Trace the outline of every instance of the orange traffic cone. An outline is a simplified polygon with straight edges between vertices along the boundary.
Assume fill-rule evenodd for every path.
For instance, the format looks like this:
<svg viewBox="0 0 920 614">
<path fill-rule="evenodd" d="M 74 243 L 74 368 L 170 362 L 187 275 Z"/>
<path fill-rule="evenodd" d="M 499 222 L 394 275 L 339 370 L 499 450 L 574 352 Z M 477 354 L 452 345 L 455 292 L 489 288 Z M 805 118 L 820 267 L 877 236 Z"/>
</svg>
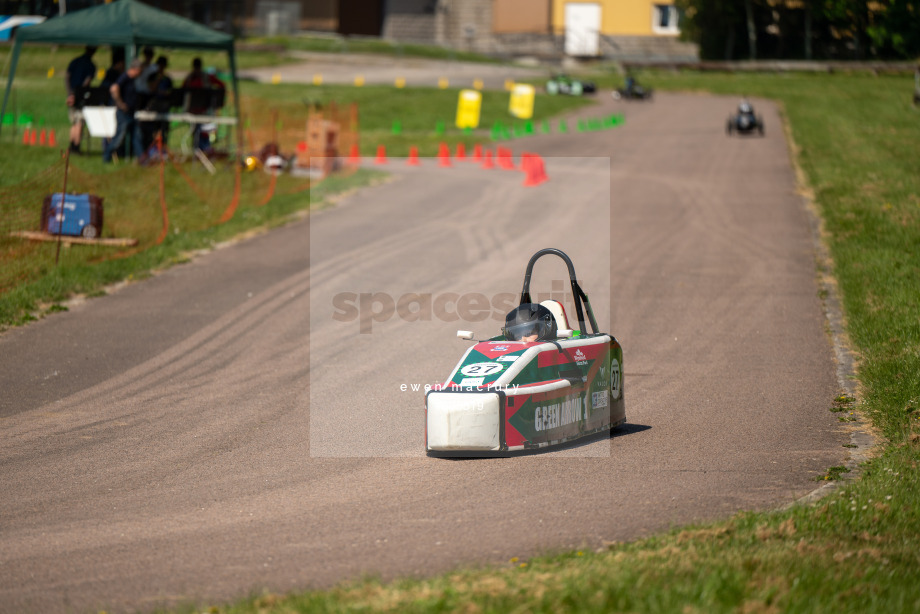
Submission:
<svg viewBox="0 0 920 614">
<path fill-rule="evenodd" d="M 46 129 L 42 128 L 40 132 L 39 143 L 41 146 L 45 146 L 47 138 L 46 137 Z"/>
<path fill-rule="evenodd" d="M 386 164 L 387 162 L 386 150 L 384 145 L 379 145 L 377 151 L 377 156 L 375 160 L 375 164 Z"/>
<path fill-rule="evenodd" d="M 542 159 L 538 154 L 523 153 L 522 156 L 522 167 L 525 173 L 525 180 L 523 185 L 526 187 L 539 185 L 548 180 L 544 167 Z"/>
<path fill-rule="evenodd" d="M 465 145 L 462 143 L 458 143 L 456 151 L 456 156 L 455 156 L 457 160 L 465 160 L 466 156 Z"/>
<path fill-rule="evenodd" d="M 415 146 L 411 146 L 410 149 L 409 156 L 407 160 L 407 165 L 415 166 L 420 165 L 420 162 L 418 154 L 418 148 Z"/>
<path fill-rule="evenodd" d="M 439 160 L 439 167 L 451 167 L 450 154 L 448 146 L 442 142 L 439 147 L 439 152 L 438 156 Z"/>
<path fill-rule="evenodd" d="M 481 168 L 485 169 L 493 169 L 494 167 L 491 150 L 486 150 L 483 159 Z"/>
<path fill-rule="evenodd" d="M 527 153 L 526 152 L 521 154 L 521 168 L 525 174 L 524 187 L 529 186 L 538 185 L 535 181 L 533 154 Z"/>
<path fill-rule="evenodd" d="M 37 132 L 34 128 L 30 133 L 29 141 L 29 145 L 32 146 L 36 146 Z"/>
<path fill-rule="evenodd" d="M 536 171 L 538 180 L 541 182 L 548 181 L 549 179 L 548 175 L 545 170 L 545 166 L 543 158 L 539 155 L 535 155 L 536 164 L 537 164 Z"/>
<path fill-rule="evenodd" d="M 353 166 L 360 165 L 361 159 L 359 149 L 357 144 L 353 144 L 351 147 L 348 159 L 347 160 L 347 164 Z"/>
<path fill-rule="evenodd" d="M 516 168 L 512 158 L 512 152 L 510 148 L 497 147 L 497 153 L 496 157 L 499 168 L 510 170 L 514 170 Z"/>
<path fill-rule="evenodd" d="M 25 129 L 23 133 L 22 144 L 25 145 L 29 145 L 29 139 L 30 131 L 29 129 Z"/>
<path fill-rule="evenodd" d="M 472 161 L 477 162 L 482 162 L 483 157 L 482 156 L 482 144 L 475 144 L 473 154 Z"/>
<path fill-rule="evenodd" d="M 48 146 L 51 147 L 56 147 L 56 139 L 55 130 L 52 128 L 49 133 L 48 138 Z"/>
</svg>

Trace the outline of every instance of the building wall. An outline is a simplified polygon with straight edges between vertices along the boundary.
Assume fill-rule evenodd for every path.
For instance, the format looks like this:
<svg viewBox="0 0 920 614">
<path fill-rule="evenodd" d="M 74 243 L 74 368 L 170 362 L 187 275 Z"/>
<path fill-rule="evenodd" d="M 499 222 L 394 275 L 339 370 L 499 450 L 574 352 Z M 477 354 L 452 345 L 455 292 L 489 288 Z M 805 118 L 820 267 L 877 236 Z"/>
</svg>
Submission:
<svg viewBox="0 0 920 614">
<path fill-rule="evenodd" d="M 435 15 L 437 4 L 436 0 L 387 0 L 385 10 L 382 33 L 383 38 L 408 42 L 434 44 L 436 31 Z"/>
<path fill-rule="evenodd" d="M 383 32 L 384 16 L 384 0 L 338 0 L 338 33 L 346 35 L 381 36 Z"/>
<path fill-rule="evenodd" d="M 480 40 L 485 41 L 491 37 L 492 29 L 492 8 L 493 0 L 440 0 L 437 9 L 438 20 L 437 38 L 438 42 L 450 44 L 458 48 L 478 51 L 482 49 Z"/>
<path fill-rule="evenodd" d="M 551 33 L 551 0 L 494 0 L 492 7 L 492 32 L 496 34 L 525 33 Z"/>
<path fill-rule="evenodd" d="M 663 35 L 653 31 L 653 20 L 654 8 L 655 4 L 673 5 L 672 0 L 594 0 L 593 3 L 601 5 L 601 33 L 605 35 L 648 36 L 656 36 Z M 553 0 L 553 25 L 554 31 L 561 34 L 565 32 L 565 4 L 577 0 Z"/>
<path fill-rule="evenodd" d="M 552 58 L 564 56 L 565 41 L 564 4 L 576 0 L 310 0 L 314 12 L 320 5 L 327 14 L 335 11 L 340 21 L 343 13 L 375 14 L 379 5 L 382 11 L 380 33 L 386 39 L 442 45 L 459 50 L 466 50 L 512 57 L 524 55 Z M 596 0 L 602 7 L 600 55 L 609 58 L 633 61 L 665 61 L 671 59 L 691 61 L 698 56 L 696 46 L 678 41 L 675 32 L 663 36 L 653 28 L 654 0 Z M 665 4 L 674 0 L 657 0 Z M 253 3 L 267 0 L 247 0 Z"/>
<path fill-rule="evenodd" d="M 266 34 L 267 25 L 262 18 L 266 12 L 266 7 L 275 4 L 296 4 L 298 8 L 299 23 L 289 25 L 293 31 L 302 30 L 327 31 L 334 32 L 338 26 L 338 0 L 245 0 L 243 9 L 244 17 L 244 31 L 249 34 Z"/>
</svg>

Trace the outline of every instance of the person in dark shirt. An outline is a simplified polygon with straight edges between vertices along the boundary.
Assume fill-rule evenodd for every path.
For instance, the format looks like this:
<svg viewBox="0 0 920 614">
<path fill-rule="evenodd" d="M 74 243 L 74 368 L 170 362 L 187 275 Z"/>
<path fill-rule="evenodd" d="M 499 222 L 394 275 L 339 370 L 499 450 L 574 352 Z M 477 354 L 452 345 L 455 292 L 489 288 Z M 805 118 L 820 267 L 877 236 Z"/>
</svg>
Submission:
<svg viewBox="0 0 920 614">
<path fill-rule="evenodd" d="M 213 74 L 204 71 L 202 67 L 202 59 L 195 57 L 192 63 L 192 71 L 188 74 L 183 82 L 183 88 L 189 90 L 189 97 L 188 112 L 195 115 L 211 114 L 214 110 L 213 105 L 214 98 L 204 90 L 225 90 L 225 84 Z M 211 148 L 209 135 L 202 128 L 202 124 L 193 124 L 193 142 L 196 148 L 207 151 Z"/>
<path fill-rule="evenodd" d="M 83 117 L 80 105 L 76 99 L 76 94 L 81 87 L 88 87 L 95 76 L 96 68 L 92 58 L 96 51 L 96 46 L 86 46 L 83 54 L 74 59 L 69 63 L 65 76 L 65 85 L 67 93 L 66 101 L 70 123 L 70 151 L 79 154 L 83 127 Z"/>
<path fill-rule="evenodd" d="M 142 137 L 139 123 L 134 119 L 134 114 L 137 109 L 138 96 L 135 86 L 135 80 L 141 72 L 141 64 L 140 60 L 133 60 L 127 70 L 110 88 L 111 95 L 116 107 L 116 133 L 103 152 L 103 162 L 111 162 L 113 152 L 119 148 L 129 131 L 131 131 L 131 147 L 136 157 L 142 153 Z"/>
<path fill-rule="evenodd" d="M 126 66 L 124 53 L 119 50 L 113 49 L 111 66 L 107 69 L 103 78 L 100 84 L 107 92 L 111 87 L 125 71 Z M 108 97 L 107 106 L 115 106 L 110 95 Z"/>
<path fill-rule="evenodd" d="M 145 108 L 153 92 L 149 88 L 150 79 L 157 71 L 157 67 L 154 61 L 155 52 L 153 47 L 145 46 L 142 51 L 141 70 L 138 76 L 135 80 L 135 86 L 138 96 L 138 108 L 141 109 Z"/>
<path fill-rule="evenodd" d="M 111 66 L 106 71 L 100 85 L 105 93 L 105 106 L 116 106 L 111 96 L 110 89 L 125 71 L 125 59 L 123 53 L 119 53 L 113 50 Z M 103 136 L 102 143 L 103 150 L 112 138 Z M 124 142 L 116 152 L 119 157 L 124 156 Z"/>
<path fill-rule="evenodd" d="M 156 71 L 148 77 L 148 90 L 151 96 L 146 105 L 146 110 L 164 114 L 169 113 L 173 89 L 173 83 L 171 77 L 167 74 L 168 60 L 166 56 L 160 55 L 155 62 Z M 149 122 L 142 122 L 142 129 L 144 133 L 145 152 L 154 143 L 157 132 L 161 132 L 164 146 L 168 143 L 169 121 L 165 120 L 158 120 Z"/>
<path fill-rule="evenodd" d="M 158 113 L 168 113 L 171 107 L 171 102 L 173 90 L 173 81 L 166 71 L 168 64 L 168 59 L 164 56 L 159 56 L 155 64 L 157 69 L 148 79 L 148 88 L 151 93 L 151 97 L 148 101 L 145 107 L 147 110 L 154 111 Z"/>
</svg>

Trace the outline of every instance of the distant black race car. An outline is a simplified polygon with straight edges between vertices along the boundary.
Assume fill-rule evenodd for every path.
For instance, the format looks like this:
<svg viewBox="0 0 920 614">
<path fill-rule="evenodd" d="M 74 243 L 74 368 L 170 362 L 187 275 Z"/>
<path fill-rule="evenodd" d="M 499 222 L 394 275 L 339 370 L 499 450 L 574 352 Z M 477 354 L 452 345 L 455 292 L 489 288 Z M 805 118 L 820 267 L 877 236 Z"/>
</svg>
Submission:
<svg viewBox="0 0 920 614">
<path fill-rule="evenodd" d="M 651 99 L 653 94 L 652 88 L 647 88 L 640 85 L 631 77 L 627 77 L 624 88 L 615 89 L 612 93 L 613 98 L 617 100 L 623 99 L 628 100 L 642 100 Z"/>
<path fill-rule="evenodd" d="M 550 78 L 546 84 L 546 93 L 553 95 L 560 94 L 576 96 L 580 96 L 584 94 L 594 94 L 596 91 L 596 86 L 593 82 L 583 81 L 560 73 Z"/>
<path fill-rule="evenodd" d="M 740 103 L 736 114 L 730 116 L 726 125 L 726 130 L 727 134 L 731 135 L 735 132 L 742 134 L 749 134 L 756 131 L 760 136 L 764 136 L 764 125 L 762 117 L 755 114 L 753 107 L 749 102 L 745 100 Z"/>
</svg>

